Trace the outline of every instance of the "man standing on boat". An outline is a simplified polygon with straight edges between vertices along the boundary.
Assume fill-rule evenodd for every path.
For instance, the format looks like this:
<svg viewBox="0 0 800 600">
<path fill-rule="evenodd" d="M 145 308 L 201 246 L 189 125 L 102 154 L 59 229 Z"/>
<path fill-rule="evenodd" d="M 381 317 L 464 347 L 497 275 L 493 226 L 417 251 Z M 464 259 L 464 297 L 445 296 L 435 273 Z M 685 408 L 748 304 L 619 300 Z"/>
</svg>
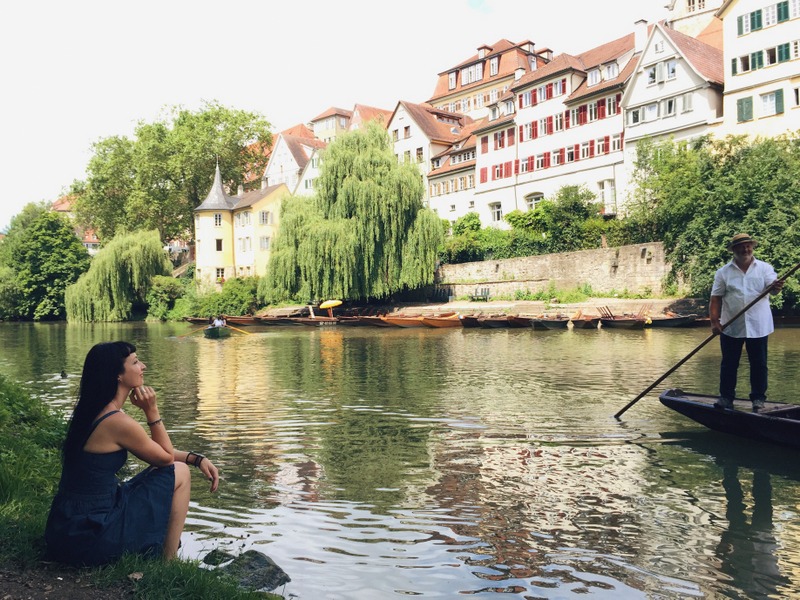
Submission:
<svg viewBox="0 0 800 600">
<path fill-rule="evenodd" d="M 732 260 L 716 271 L 712 288 L 709 309 L 712 331 L 720 336 L 722 358 L 720 372 L 720 397 L 714 406 L 721 409 L 732 409 L 735 396 L 738 369 L 743 345 L 747 352 L 750 369 L 750 397 L 754 413 L 763 408 L 768 384 L 767 351 L 768 336 L 775 330 L 767 294 L 744 314 L 722 330 L 722 324 L 727 323 L 766 289 L 770 287 L 770 294 L 778 294 L 784 285 L 771 265 L 754 257 L 753 250 L 758 243 L 747 234 L 741 233 L 733 236 L 726 248 L 734 254 Z"/>
</svg>

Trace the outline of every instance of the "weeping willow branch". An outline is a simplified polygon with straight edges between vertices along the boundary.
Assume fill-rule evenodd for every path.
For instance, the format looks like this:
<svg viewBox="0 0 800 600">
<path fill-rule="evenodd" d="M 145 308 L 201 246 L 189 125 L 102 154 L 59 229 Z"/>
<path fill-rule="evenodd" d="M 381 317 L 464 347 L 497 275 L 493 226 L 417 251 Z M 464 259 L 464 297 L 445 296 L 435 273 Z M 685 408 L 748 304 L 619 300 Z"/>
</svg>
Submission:
<svg viewBox="0 0 800 600">
<path fill-rule="evenodd" d="M 117 236 L 95 256 L 88 271 L 79 278 L 76 283 L 65 289 L 65 304 L 68 321 L 101 322 L 130 320 L 135 304 L 143 304 L 150 287 L 152 278 L 157 275 L 169 275 L 171 266 L 161 244 L 158 230 L 146 232 L 136 232 Z"/>
</svg>

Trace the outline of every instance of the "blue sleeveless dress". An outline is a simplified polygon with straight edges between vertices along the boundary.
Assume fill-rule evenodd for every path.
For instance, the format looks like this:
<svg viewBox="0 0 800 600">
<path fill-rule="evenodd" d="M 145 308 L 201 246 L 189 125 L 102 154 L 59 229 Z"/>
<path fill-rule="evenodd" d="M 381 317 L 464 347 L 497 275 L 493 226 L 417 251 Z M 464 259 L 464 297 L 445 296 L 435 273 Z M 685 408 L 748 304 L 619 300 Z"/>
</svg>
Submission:
<svg viewBox="0 0 800 600">
<path fill-rule="evenodd" d="M 112 453 L 98 454 L 82 451 L 77 458 L 64 463 L 58 491 L 52 503 L 45 531 L 49 557 L 59 562 L 81 566 L 98 566 L 112 562 L 127 552 L 161 557 L 174 489 L 174 465 L 162 468 L 149 467 L 126 482 L 120 482 L 116 475 L 127 460 L 128 450 L 121 449 Z M 91 431 L 103 420 L 118 411 L 112 411 L 94 422 Z"/>
</svg>

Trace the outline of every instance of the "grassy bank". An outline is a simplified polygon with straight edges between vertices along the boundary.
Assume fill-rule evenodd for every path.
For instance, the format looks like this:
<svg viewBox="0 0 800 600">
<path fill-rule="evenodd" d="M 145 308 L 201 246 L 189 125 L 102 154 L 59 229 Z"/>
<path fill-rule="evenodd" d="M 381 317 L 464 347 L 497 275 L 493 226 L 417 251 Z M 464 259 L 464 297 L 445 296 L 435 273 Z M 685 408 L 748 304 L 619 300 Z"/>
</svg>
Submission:
<svg viewBox="0 0 800 600">
<path fill-rule="evenodd" d="M 6 569 L 34 572 L 42 567 L 44 552 L 43 534 L 50 503 L 57 487 L 60 474 L 60 445 L 66 431 L 66 425 L 62 417 L 53 413 L 40 401 L 32 398 L 15 383 L 0 374 L 0 566 Z M 95 587 L 116 589 L 140 599 L 183 599 L 187 600 L 229 598 L 234 600 L 260 598 L 282 598 L 275 595 L 243 591 L 228 577 L 199 567 L 197 562 L 180 560 L 166 562 L 129 556 L 110 566 L 98 569 L 86 569 L 80 571 Z"/>
</svg>

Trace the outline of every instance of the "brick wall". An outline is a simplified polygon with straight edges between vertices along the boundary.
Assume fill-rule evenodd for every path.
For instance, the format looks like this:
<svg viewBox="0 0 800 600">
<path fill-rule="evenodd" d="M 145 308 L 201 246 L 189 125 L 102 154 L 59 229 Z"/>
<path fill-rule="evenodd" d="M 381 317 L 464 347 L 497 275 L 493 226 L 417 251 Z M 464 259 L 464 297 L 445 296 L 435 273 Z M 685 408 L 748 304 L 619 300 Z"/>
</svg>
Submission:
<svg viewBox="0 0 800 600">
<path fill-rule="evenodd" d="M 437 286 L 446 286 L 451 296 L 471 295 L 477 287 L 489 287 L 492 296 L 513 296 L 517 290 L 536 292 L 546 289 L 551 282 L 558 289 L 566 291 L 588 283 L 595 293 L 620 292 L 662 294 L 664 278 L 668 271 L 662 243 L 658 242 L 644 244 L 529 257 L 456 264 L 441 265 L 437 272 Z"/>
</svg>

